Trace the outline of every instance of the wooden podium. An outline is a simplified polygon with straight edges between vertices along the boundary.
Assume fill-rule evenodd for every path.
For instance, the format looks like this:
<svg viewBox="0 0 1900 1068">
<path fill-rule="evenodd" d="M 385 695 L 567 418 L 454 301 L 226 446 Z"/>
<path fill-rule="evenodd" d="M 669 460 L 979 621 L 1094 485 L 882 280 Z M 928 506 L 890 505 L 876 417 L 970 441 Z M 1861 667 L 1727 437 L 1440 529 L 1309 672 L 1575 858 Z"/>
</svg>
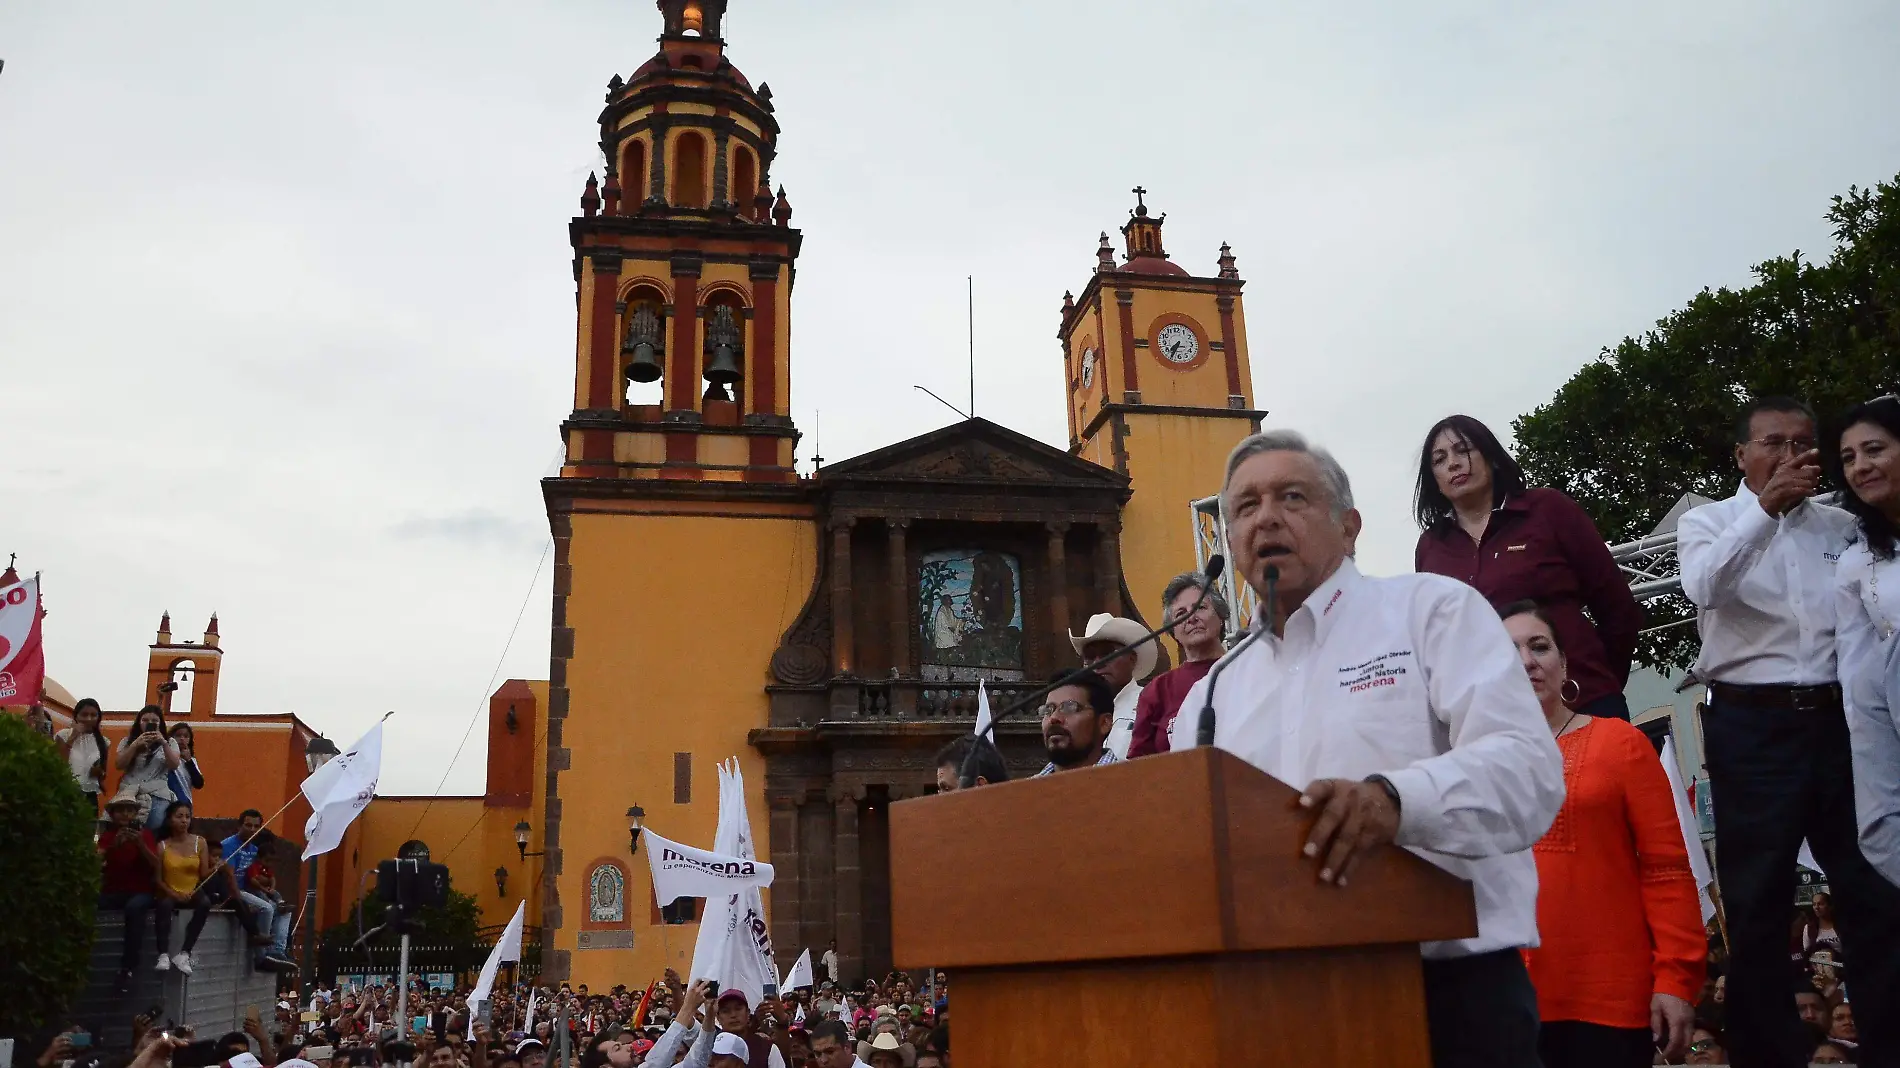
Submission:
<svg viewBox="0 0 1900 1068">
<path fill-rule="evenodd" d="M 890 809 L 893 950 L 898 968 L 946 968 L 952 977 L 954 1057 L 959 1068 L 1043 1066 L 1306 1065 L 1430 1068 L 1418 942 L 1476 936 L 1477 927 L 1470 885 L 1395 846 L 1359 861 L 1345 889 L 1317 881 L 1317 863 L 1300 855 L 1312 817 L 1297 806 L 1297 790 L 1212 747 L 900 802 Z"/>
</svg>

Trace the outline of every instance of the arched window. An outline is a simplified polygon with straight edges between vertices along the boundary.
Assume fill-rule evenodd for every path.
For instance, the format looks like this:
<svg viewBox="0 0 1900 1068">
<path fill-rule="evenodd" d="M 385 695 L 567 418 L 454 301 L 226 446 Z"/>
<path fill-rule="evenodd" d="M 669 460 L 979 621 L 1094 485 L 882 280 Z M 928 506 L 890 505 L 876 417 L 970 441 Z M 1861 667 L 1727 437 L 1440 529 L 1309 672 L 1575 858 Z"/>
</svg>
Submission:
<svg viewBox="0 0 1900 1068">
<path fill-rule="evenodd" d="M 674 146 L 675 161 L 674 170 L 674 192 L 671 202 L 677 206 L 691 208 L 705 208 L 708 204 L 707 179 L 707 145 L 705 137 L 699 132 L 690 130 L 681 134 Z"/>
<path fill-rule="evenodd" d="M 647 147 L 643 140 L 636 138 L 627 143 L 623 150 L 620 171 L 623 203 L 636 206 L 646 200 L 648 191 L 647 162 Z"/>
<path fill-rule="evenodd" d="M 744 307 L 737 296 L 729 291 L 715 291 L 703 307 L 704 325 L 703 377 L 707 384 L 704 400 L 743 400 L 743 389 L 739 388 L 746 375 Z"/>
<path fill-rule="evenodd" d="M 588 878 L 589 921 L 596 923 L 620 923 L 625 921 L 625 875 L 618 866 L 611 864 L 601 864 L 593 869 Z"/>
<path fill-rule="evenodd" d="M 409 840 L 398 848 L 398 859 L 423 861 L 427 862 L 430 858 L 430 850 L 427 844 L 419 840 Z"/>
<path fill-rule="evenodd" d="M 662 381 L 666 356 L 667 317 L 664 312 L 665 294 L 648 286 L 639 286 L 628 292 L 622 322 L 621 364 L 625 389 L 624 404 L 631 406 L 663 403 Z"/>
<path fill-rule="evenodd" d="M 730 200 L 737 205 L 740 216 L 750 219 L 755 215 L 754 201 L 758 184 L 756 165 L 753 154 L 744 144 L 735 146 L 731 169 Z"/>
</svg>

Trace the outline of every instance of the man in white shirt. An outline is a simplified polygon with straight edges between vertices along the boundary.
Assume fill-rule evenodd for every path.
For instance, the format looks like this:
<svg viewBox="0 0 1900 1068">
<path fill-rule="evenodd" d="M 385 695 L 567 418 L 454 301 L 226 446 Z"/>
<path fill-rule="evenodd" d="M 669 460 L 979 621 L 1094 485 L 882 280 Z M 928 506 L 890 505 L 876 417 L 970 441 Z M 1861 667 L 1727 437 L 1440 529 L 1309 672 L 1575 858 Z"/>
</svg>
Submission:
<svg viewBox="0 0 1900 1068">
<path fill-rule="evenodd" d="M 1157 641 L 1150 640 L 1094 669 L 1111 683 L 1116 696 L 1112 727 L 1105 748 L 1117 761 L 1125 758 L 1131 741 L 1144 679 L 1153 673 L 1158 659 Z M 1083 633 L 1069 635 L 1073 647 L 1085 666 L 1123 646 L 1140 641 L 1147 636 L 1147 628 L 1137 621 L 1098 612 L 1091 617 Z"/>
<path fill-rule="evenodd" d="M 1422 945 L 1432 1062 L 1442 1068 L 1529 1068 L 1538 1064 L 1536 996 L 1518 949 L 1536 945 L 1536 865 L 1530 848 L 1554 820 L 1564 798 L 1561 758 L 1510 639 L 1494 609 L 1472 587 L 1435 575 L 1363 577 L 1350 559 L 1361 524 L 1346 475 L 1332 457 L 1289 430 L 1245 438 L 1229 458 L 1223 495 L 1234 566 L 1261 597 L 1262 611 L 1248 639 L 1190 691 L 1172 728 L 1171 749 L 1193 747 L 1212 683 L 1216 744 L 1303 791 L 1301 803 L 1320 811 L 1305 850 L 1322 882 L 1347 884 L 1357 858 L 1381 844 L 1395 843 L 1473 884 L 1479 929 L 1477 938 Z"/>
<path fill-rule="evenodd" d="M 1717 876 L 1724 900 L 1730 955 L 1726 995 L 1727 1047 L 1736 1068 L 1803 1064 L 1811 1049 L 1788 991 L 1788 934 L 1796 885 L 1796 857 L 1804 837 L 1829 877 L 1847 958 L 1863 1064 L 1900 1064 L 1900 893 L 1876 874 L 1858 848 L 1850 742 L 1836 673 L 1835 565 L 1855 529 L 1847 512 L 1812 501 L 1820 477 L 1814 417 L 1804 404 L 1784 397 L 1752 402 L 1737 425 L 1735 456 L 1745 480 L 1734 496 L 1687 512 L 1678 523 L 1678 555 L 1684 593 L 1697 607 L 1702 646 L 1695 673 L 1709 685 L 1710 699 L 1702 719 L 1705 757 L 1715 807 Z"/>
<path fill-rule="evenodd" d="M 839 971 L 839 959 L 836 940 L 834 939 L 829 942 L 828 948 L 820 957 L 825 970 L 826 979 L 828 984 L 835 984 L 842 981 Z"/>
</svg>

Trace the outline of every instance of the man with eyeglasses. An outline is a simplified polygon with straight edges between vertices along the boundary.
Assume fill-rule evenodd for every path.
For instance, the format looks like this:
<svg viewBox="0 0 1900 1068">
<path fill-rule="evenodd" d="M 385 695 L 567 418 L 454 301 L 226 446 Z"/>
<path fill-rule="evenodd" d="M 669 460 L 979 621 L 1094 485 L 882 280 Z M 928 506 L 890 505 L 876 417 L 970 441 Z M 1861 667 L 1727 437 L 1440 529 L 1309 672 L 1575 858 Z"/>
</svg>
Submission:
<svg viewBox="0 0 1900 1068">
<path fill-rule="evenodd" d="M 1796 886 L 1796 856 L 1805 838 L 1836 893 L 1842 942 L 1856 962 L 1855 1005 L 1868 1009 L 1867 1064 L 1900 1064 L 1900 985 L 1885 962 L 1900 961 L 1900 909 L 1858 847 L 1849 738 L 1837 676 L 1834 605 L 1835 565 L 1854 529 L 1848 513 L 1814 500 L 1821 474 L 1813 413 L 1797 399 L 1765 398 L 1749 404 L 1737 425 L 1735 457 L 1744 479 L 1734 497 L 1690 510 L 1678 523 L 1678 553 L 1684 594 L 1695 604 L 1702 646 L 1695 670 L 1711 694 L 1702 720 L 1705 758 L 1715 805 L 1717 875 L 1725 903 L 1730 952 L 1726 996 L 1727 1048 L 1736 1067 L 1803 1065 L 1811 1049 L 1788 991 L 1787 934 Z"/>
<path fill-rule="evenodd" d="M 1083 670 L 1061 676 L 1062 683 L 1051 690 L 1039 712 L 1049 763 L 1037 776 L 1119 762 L 1113 751 L 1107 747 L 1115 715 L 1116 690 L 1107 678 L 1095 672 Z"/>
</svg>

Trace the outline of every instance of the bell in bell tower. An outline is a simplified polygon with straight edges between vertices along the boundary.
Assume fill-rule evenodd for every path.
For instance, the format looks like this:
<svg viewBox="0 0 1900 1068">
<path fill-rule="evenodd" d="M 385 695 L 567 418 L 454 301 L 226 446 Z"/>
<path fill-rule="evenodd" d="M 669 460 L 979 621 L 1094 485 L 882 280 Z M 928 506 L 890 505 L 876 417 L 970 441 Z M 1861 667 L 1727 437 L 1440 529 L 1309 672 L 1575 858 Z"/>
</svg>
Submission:
<svg viewBox="0 0 1900 1068">
<path fill-rule="evenodd" d="M 570 230 L 578 295 L 575 410 L 565 423 L 567 477 L 794 483 L 793 451 L 798 436 L 790 418 L 789 299 L 801 240 L 784 189 L 771 183 L 779 130 L 769 87 L 752 84 L 729 59 L 721 33 L 727 0 L 656 0 L 663 21 L 657 51 L 628 76 L 610 79 L 598 126 L 606 173 L 590 175 Z"/>
</svg>

